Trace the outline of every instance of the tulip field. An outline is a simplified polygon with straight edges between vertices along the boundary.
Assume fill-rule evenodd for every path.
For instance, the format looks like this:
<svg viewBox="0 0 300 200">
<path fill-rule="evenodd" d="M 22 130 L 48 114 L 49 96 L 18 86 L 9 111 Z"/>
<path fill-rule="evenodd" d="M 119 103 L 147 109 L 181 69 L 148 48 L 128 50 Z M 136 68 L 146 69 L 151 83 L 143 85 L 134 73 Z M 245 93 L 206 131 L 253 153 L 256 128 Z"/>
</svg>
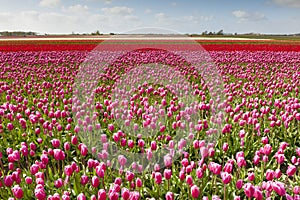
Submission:
<svg viewBox="0 0 300 200">
<path fill-rule="evenodd" d="M 274 199 L 300 200 L 300 40 L 251 40 L 231 41 L 225 40 L 198 40 L 192 44 L 184 42 L 176 44 L 162 41 L 163 47 L 144 42 L 142 46 L 138 41 L 113 45 L 102 40 L 0 40 L 0 199 L 77 200 L 157 199 L 176 200 L 191 199 L 258 199 Z M 180 45 L 191 48 L 183 52 Z"/>
</svg>

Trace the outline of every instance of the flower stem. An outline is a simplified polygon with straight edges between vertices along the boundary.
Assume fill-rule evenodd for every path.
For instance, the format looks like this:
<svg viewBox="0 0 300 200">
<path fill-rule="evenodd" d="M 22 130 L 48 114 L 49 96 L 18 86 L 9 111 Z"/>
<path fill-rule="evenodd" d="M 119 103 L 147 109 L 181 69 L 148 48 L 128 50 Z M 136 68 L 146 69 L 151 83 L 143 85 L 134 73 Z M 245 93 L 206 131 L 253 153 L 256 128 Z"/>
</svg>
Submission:
<svg viewBox="0 0 300 200">
<path fill-rule="evenodd" d="M 224 183 L 224 189 L 223 187 L 224 191 L 224 198 L 222 199 L 226 200 L 226 185 Z"/>
</svg>

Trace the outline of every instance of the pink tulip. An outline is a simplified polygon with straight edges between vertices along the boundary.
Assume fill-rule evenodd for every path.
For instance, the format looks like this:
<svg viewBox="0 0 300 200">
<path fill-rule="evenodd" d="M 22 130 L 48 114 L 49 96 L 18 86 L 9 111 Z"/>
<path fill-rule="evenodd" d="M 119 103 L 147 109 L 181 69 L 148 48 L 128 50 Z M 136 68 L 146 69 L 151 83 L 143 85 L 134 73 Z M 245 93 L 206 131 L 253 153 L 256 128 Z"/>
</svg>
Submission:
<svg viewBox="0 0 300 200">
<path fill-rule="evenodd" d="M 164 163 L 166 167 L 171 167 L 172 163 L 172 157 L 170 155 L 166 155 L 165 157 L 164 155 Z"/>
<path fill-rule="evenodd" d="M 130 172 L 131 171 L 126 171 L 126 177 L 127 181 L 131 182 L 134 178 L 134 173 Z"/>
<path fill-rule="evenodd" d="M 105 174 L 105 170 L 100 166 L 98 165 L 96 168 L 96 173 L 100 178 L 104 178 Z"/>
<path fill-rule="evenodd" d="M 116 192 L 111 192 L 109 195 L 109 199 L 112 200 L 118 200 L 119 198 L 119 194 Z"/>
<path fill-rule="evenodd" d="M 54 149 L 53 152 L 54 152 L 54 156 L 55 160 L 64 160 L 65 159 L 65 155 L 64 151 L 63 151 L 60 149 Z"/>
<path fill-rule="evenodd" d="M 95 189 L 96 188 L 99 186 L 100 182 L 98 177 L 97 176 L 93 176 L 92 179 L 92 185 Z"/>
<path fill-rule="evenodd" d="M 264 154 L 269 155 L 271 153 L 272 149 L 271 145 L 267 144 L 264 146 Z"/>
<path fill-rule="evenodd" d="M 181 161 L 182 166 L 187 167 L 189 163 L 188 159 L 187 158 L 183 158 Z"/>
<path fill-rule="evenodd" d="M 263 195 L 262 191 L 256 188 L 255 188 L 253 196 L 254 197 L 256 198 L 254 199 L 261 200 L 263 199 Z"/>
<path fill-rule="evenodd" d="M 30 185 L 32 182 L 32 178 L 30 177 L 26 177 L 25 180 L 26 184 Z"/>
<path fill-rule="evenodd" d="M 283 163 L 285 158 L 284 154 L 278 154 L 274 156 L 276 159 L 278 163 L 278 164 L 282 164 Z"/>
<path fill-rule="evenodd" d="M 12 186 L 14 181 L 11 175 L 8 175 L 4 177 L 4 185 L 8 187 L 11 187 Z"/>
<path fill-rule="evenodd" d="M 11 131 L 14 129 L 14 125 L 12 123 L 8 123 L 7 125 L 7 129 Z"/>
<path fill-rule="evenodd" d="M 286 193 L 283 183 L 279 182 L 273 182 L 272 185 L 273 190 L 279 195 L 282 196 L 284 196 Z"/>
<path fill-rule="evenodd" d="M 245 195 L 249 198 L 253 197 L 255 189 L 251 183 L 246 183 L 243 187 Z"/>
<path fill-rule="evenodd" d="M 230 174 L 227 172 L 222 172 L 221 175 L 222 181 L 226 186 L 229 182 L 230 183 L 232 177 L 231 174 Z"/>
<path fill-rule="evenodd" d="M 297 169 L 294 165 L 289 165 L 287 171 L 286 172 L 288 176 L 292 176 L 296 173 Z"/>
<path fill-rule="evenodd" d="M 276 169 L 274 173 L 275 178 L 279 179 L 281 177 L 281 173 L 280 169 Z"/>
<path fill-rule="evenodd" d="M 167 192 L 165 196 L 165 199 L 168 200 L 174 200 L 174 196 L 172 192 Z"/>
<path fill-rule="evenodd" d="M 231 173 L 233 168 L 233 165 L 231 163 L 227 162 L 224 166 L 224 167 L 223 171 L 229 173 Z"/>
<path fill-rule="evenodd" d="M 124 200 L 128 200 L 130 196 L 130 191 L 126 188 L 122 188 L 122 190 L 121 195 Z"/>
<path fill-rule="evenodd" d="M 86 196 L 82 193 L 81 193 L 77 196 L 77 200 L 86 200 Z"/>
<path fill-rule="evenodd" d="M 87 184 L 89 179 L 87 175 L 82 175 L 80 181 L 80 182 L 82 185 L 86 185 Z"/>
<path fill-rule="evenodd" d="M 293 189 L 293 193 L 295 194 L 299 194 L 300 192 L 300 186 L 295 186 Z"/>
<path fill-rule="evenodd" d="M 262 137 L 261 141 L 262 141 L 263 144 L 268 144 L 268 137 Z"/>
<path fill-rule="evenodd" d="M 19 185 L 15 185 L 12 189 L 12 191 L 14 195 L 17 199 L 19 199 L 23 198 L 24 193 L 22 189 Z"/>
<path fill-rule="evenodd" d="M 212 198 L 212 200 L 221 200 L 219 196 L 215 195 L 213 195 Z"/>
<path fill-rule="evenodd" d="M 113 131 L 114 129 L 114 125 L 112 124 L 108 124 L 108 130 Z"/>
<path fill-rule="evenodd" d="M 196 174 L 199 179 L 201 179 L 203 177 L 204 173 L 202 168 L 199 168 L 196 170 Z"/>
<path fill-rule="evenodd" d="M 193 185 L 193 179 L 191 175 L 187 175 L 186 178 L 186 183 L 191 186 Z"/>
<path fill-rule="evenodd" d="M 106 200 L 106 193 L 104 189 L 100 189 L 98 192 L 98 200 Z"/>
<path fill-rule="evenodd" d="M 285 150 L 288 145 L 289 147 L 289 144 L 285 142 L 281 142 L 280 145 L 280 147 L 279 148 L 283 150 Z"/>
<path fill-rule="evenodd" d="M 73 170 L 71 166 L 70 165 L 66 165 L 64 169 L 64 171 L 67 176 L 71 176 L 73 172 Z"/>
<path fill-rule="evenodd" d="M 250 181 L 254 181 L 255 177 L 254 173 L 253 172 L 249 172 L 248 175 L 248 180 Z"/>
<path fill-rule="evenodd" d="M 220 174 L 221 170 L 222 170 L 222 166 L 216 163 L 212 162 L 210 162 L 208 168 L 209 166 L 209 170 L 215 174 L 215 175 Z"/>
<path fill-rule="evenodd" d="M 71 142 L 73 145 L 77 145 L 78 143 L 78 141 L 77 136 L 73 135 L 71 138 Z"/>
<path fill-rule="evenodd" d="M 155 141 L 151 141 L 151 150 L 154 151 L 157 149 L 157 145 Z"/>
<path fill-rule="evenodd" d="M 130 193 L 130 195 L 129 199 L 135 200 L 139 200 L 140 198 L 140 194 L 138 193 L 140 192 L 134 191 Z"/>
<path fill-rule="evenodd" d="M 180 171 L 179 174 L 179 178 L 180 180 L 184 180 L 185 178 L 185 173 L 182 171 Z"/>
<path fill-rule="evenodd" d="M 166 180 L 169 180 L 171 178 L 172 174 L 172 170 L 168 169 L 165 169 L 164 172 L 164 176 Z"/>
<path fill-rule="evenodd" d="M 39 184 L 38 184 L 35 189 L 35 190 L 34 194 L 35 192 L 35 197 L 39 200 L 45 200 L 46 198 L 46 194 L 43 186 Z"/>
<path fill-rule="evenodd" d="M 41 178 L 36 178 L 36 184 L 38 184 L 44 186 L 45 184 L 45 180 Z"/>
<path fill-rule="evenodd" d="M 117 177 L 114 182 L 116 184 L 120 186 L 121 186 L 122 182 L 122 179 L 119 177 Z"/>
<path fill-rule="evenodd" d="M 300 158 L 300 148 L 298 146 L 296 149 L 296 153 Z"/>
<path fill-rule="evenodd" d="M 194 184 L 191 188 L 191 194 L 194 199 L 195 197 L 195 199 L 199 197 L 200 193 L 200 192 L 199 188 L 195 185 Z"/>
<path fill-rule="evenodd" d="M 122 155 L 119 155 L 118 158 L 118 160 L 121 166 L 125 166 L 125 165 L 127 161 L 126 157 Z"/>
<path fill-rule="evenodd" d="M 142 188 L 143 183 L 142 185 L 142 180 L 139 178 L 137 178 L 136 181 L 136 187 L 140 188 L 141 186 Z"/>
<path fill-rule="evenodd" d="M 162 182 L 162 176 L 160 172 L 155 172 L 155 178 L 154 176 L 155 182 L 156 184 L 160 185 Z"/>
<path fill-rule="evenodd" d="M 133 140 L 128 140 L 127 143 L 129 148 L 133 148 L 135 144 Z"/>
<path fill-rule="evenodd" d="M 80 152 L 82 156 L 86 156 L 88 152 L 88 147 L 84 144 L 81 143 L 81 145 L 79 145 Z"/>
<path fill-rule="evenodd" d="M 267 169 L 266 174 L 266 179 L 269 181 L 273 180 L 274 176 L 274 171 L 270 169 Z"/>
<path fill-rule="evenodd" d="M 229 146 L 228 143 L 224 143 L 222 147 L 222 148 L 225 153 L 227 151 Z"/>
<path fill-rule="evenodd" d="M 34 175 L 38 172 L 39 168 L 40 167 L 36 164 L 34 164 L 30 167 L 30 171 L 32 175 Z"/>
<path fill-rule="evenodd" d="M 57 188 L 59 188 L 63 186 L 63 181 L 60 177 L 58 180 L 54 181 L 54 186 Z"/>
</svg>

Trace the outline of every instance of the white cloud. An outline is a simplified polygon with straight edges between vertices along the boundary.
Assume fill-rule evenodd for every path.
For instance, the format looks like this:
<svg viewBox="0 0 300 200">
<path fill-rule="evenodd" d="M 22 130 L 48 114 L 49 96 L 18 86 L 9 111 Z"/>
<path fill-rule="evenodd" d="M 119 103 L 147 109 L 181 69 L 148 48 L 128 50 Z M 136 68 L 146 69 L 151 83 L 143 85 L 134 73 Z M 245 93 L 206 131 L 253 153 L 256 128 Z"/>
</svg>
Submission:
<svg viewBox="0 0 300 200">
<path fill-rule="evenodd" d="M 184 16 L 183 18 L 187 23 L 194 24 L 198 24 L 199 22 L 198 18 L 194 17 L 196 16 L 190 15 L 188 16 Z"/>
<path fill-rule="evenodd" d="M 92 23 L 99 24 L 99 28 L 100 27 L 106 30 L 110 30 L 110 32 L 118 32 L 123 33 L 127 31 L 142 25 L 140 19 L 135 15 L 134 14 L 134 10 L 133 8 L 122 6 L 124 7 L 115 6 L 117 7 L 103 8 L 101 9 L 103 13 L 102 15 L 95 15 L 91 18 L 93 18 L 97 20 Z"/>
<path fill-rule="evenodd" d="M 249 14 L 245 11 L 240 10 L 236 10 L 232 12 L 233 16 L 235 16 L 237 18 L 248 18 L 249 16 Z"/>
<path fill-rule="evenodd" d="M 266 19 L 266 16 L 264 14 L 257 12 L 251 13 L 253 12 L 249 12 L 242 10 L 236 10 L 232 12 L 232 15 L 237 18 L 241 21 L 257 21 Z"/>
<path fill-rule="evenodd" d="M 123 17 L 125 18 L 123 19 L 130 20 L 138 21 L 140 19 L 136 16 L 132 15 L 127 15 Z"/>
<path fill-rule="evenodd" d="M 163 21 L 169 18 L 165 13 L 157 13 L 156 12 L 155 17 L 158 21 Z"/>
<path fill-rule="evenodd" d="M 39 3 L 40 6 L 43 7 L 48 7 L 53 8 L 58 6 L 62 3 L 61 2 L 60 0 L 41 0 Z"/>
<path fill-rule="evenodd" d="M 0 14 L 1 27 L 5 27 L 6 30 L 16 30 L 33 31 L 41 33 L 49 32 L 50 33 L 61 33 L 65 32 L 70 33 L 70 29 L 75 28 L 70 24 L 76 24 L 76 19 L 75 17 L 67 16 L 57 13 L 51 12 L 41 13 L 37 11 L 22 11 L 24 12 L 14 13 L 6 13 L 5 16 L 1 15 Z M 7 21 L 3 21 L 3 18 L 9 18 L 9 20 Z"/>
<path fill-rule="evenodd" d="M 87 5 L 83 5 L 77 4 L 78 5 L 69 6 L 67 10 L 68 11 L 76 13 L 83 13 L 88 11 L 89 9 Z"/>
<path fill-rule="evenodd" d="M 212 15 L 208 16 L 200 16 L 200 19 L 203 21 L 210 21 L 214 19 L 214 16 Z"/>
<path fill-rule="evenodd" d="M 178 4 L 176 2 L 172 2 L 171 4 L 172 6 L 176 6 Z"/>
<path fill-rule="evenodd" d="M 158 22 L 162 25 L 169 26 L 175 26 L 173 27 L 184 26 L 194 24 L 199 24 L 205 22 L 211 21 L 213 18 L 213 16 L 192 15 L 191 15 L 179 17 L 171 17 L 167 15 L 164 13 L 156 13 L 154 16 L 157 21 Z"/>
<path fill-rule="evenodd" d="M 64 12 L 47 12 L 39 11 L 31 10 L 33 11 L 13 12 L 0 12 L 0 31 L 15 31 L 13 30 L 32 31 L 37 32 L 41 34 L 48 33 L 53 33 L 57 34 L 62 33 L 72 33 L 73 31 L 76 33 L 90 33 L 98 30 L 103 33 L 118 32 L 120 33 L 134 28 L 142 26 L 141 22 L 138 17 L 132 14 L 126 15 L 117 15 L 95 14 L 88 12 L 84 13 L 84 17 L 76 12 L 69 12 L 70 7 L 65 9 Z M 75 6 L 70 9 L 74 11 L 80 11 L 78 10 L 86 7 L 83 6 Z"/>
<path fill-rule="evenodd" d="M 102 10 L 105 14 L 110 15 L 127 15 L 131 14 L 134 10 L 133 8 L 125 7 L 126 6 L 122 7 L 116 6 L 117 7 L 106 8 L 102 8 Z"/>
<path fill-rule="evenodd" d="M 112 2 L 112 0 L 104 0 L 104 3 L 107 4 L 111 4 Z"/>
<path fill-rule="evenodd" d="M 188 23 L 198 24 L 198 23 L 211 21 L 214 17 L 212 15 L 208 16 L 200 16 L 190 15 L 188 16 L 184 16 L 183 19 Z"/>
<path fill-rule="evenodd" d="M 151 9 L 147 9 L 143 12 L 146 14 L 150 14 L 152 12 Z"/>
<path fill-rule="evenodd" d="M 111 4 L 113 0 L 87 0 L 85 1 L 92 2 L 99 2 L 107 4 Z"/>
<path fill-rule="evenodd" d="M 191 31 L 192 30 L 194 32 L 203 28 L 208 27 L 211 22 L 212 19 L 213 21 L 214 16 L 205 16 L 197 14 L 184 16 L 172 16 L 165 14 L 167 13 L 159 12 L 161 13 L 156 13 L 154 16 L 155 21 L 152 25 L 156 27 L 163 27 L 167 29 L 171 30 L 174 32 L 187 33 Z"/>
<path fill-rule="evenodd" d="M 96 14 L 92 15 L 91 15 L 88 20 L 89 20 L 90 23 L 98 22 L 105 21 L 109 19 L 108 16 L 104 15 Z"/>
<path fill-rule="evenodd" d="M 300 8 L 300 1 L 298 0 L 272 0 L 272 2 L 278 5 L 286 7 L 299 8 Z"/>
</svg>

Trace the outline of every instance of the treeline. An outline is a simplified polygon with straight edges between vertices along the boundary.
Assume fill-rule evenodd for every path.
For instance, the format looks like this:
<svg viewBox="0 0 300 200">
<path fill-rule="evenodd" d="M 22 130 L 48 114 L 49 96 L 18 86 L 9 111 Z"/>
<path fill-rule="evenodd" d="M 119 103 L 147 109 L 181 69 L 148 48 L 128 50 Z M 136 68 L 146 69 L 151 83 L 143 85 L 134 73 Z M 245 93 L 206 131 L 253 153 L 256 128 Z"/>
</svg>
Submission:
<svg viewBox="0 0 300 200">
<path fill-rule="evenodd" d="M 217 32 L 208 31 L 204 31 L 201 33 L 186 34 L 186 35 L 193 36 L 219 36 L 228 35 L 232 35 L 234 34 L 230 34 L 226 33 L 226 35 L 223 30 L 221 30 Z"/>
<path fill-rule="evenodd" d="M 13 32 L 7 31 L 2 31 L 4 32 L 0 32 L 0 36 L 35 36 L 38 34 L 35 32 L 33 32 L 29 31 L 31 32 L 17 31 L 11 31 Z"/>
<path fill-rule="evenodd" d="M 209 31 L 211 32 L 206 31 L 202 32 L 201 36 L 202 35 L 224 35 L 224 34 L 223 30 L 221 30 L 217 32 L 213 32 Z"/>
</svg>

